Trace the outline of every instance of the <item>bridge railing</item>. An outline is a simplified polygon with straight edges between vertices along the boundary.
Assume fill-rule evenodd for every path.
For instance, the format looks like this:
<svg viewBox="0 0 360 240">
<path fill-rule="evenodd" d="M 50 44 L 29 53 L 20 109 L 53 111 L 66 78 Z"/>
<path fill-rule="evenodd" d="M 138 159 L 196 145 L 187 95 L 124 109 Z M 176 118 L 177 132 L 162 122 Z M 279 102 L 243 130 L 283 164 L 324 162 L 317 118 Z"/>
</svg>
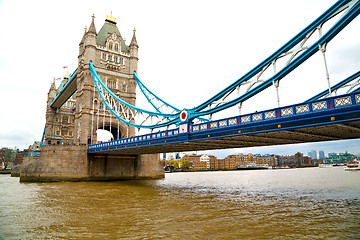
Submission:
<svg viewBox="0 0 360 240">
<path fill-rule="evenodd" d="M 186 134 L 195 134 L 215 130 L 243 125 L 243 126 L 273 120 L 279 120 L 291 117 L 317 113 L 321 114 L 327 111 L 327 112 L 351 106 L 360 104 L 360 93 L 352 93 L 348 94 L 331 97 L 324 99 L 277 108 L 228 118 L 221 119 L 200 124 L 184 123 L 177 128 L 128 138 L 107 142 L 89 145 L 88 150 L 93 151 L 104 149 L 114 149 L 114 148 L 127 146 L 132 147 L 137 147 L 137 143 L 142 145 L 156 143 L 156 140 L 163 140 L 175 138 Z"/>
</svg>

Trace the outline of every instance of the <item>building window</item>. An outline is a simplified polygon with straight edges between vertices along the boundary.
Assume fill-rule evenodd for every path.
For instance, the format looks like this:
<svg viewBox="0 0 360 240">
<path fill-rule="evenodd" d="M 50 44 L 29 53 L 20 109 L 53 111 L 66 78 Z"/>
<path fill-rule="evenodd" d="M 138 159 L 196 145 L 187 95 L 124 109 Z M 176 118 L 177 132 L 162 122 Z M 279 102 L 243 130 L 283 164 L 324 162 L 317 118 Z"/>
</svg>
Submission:
<svg viewBox="0 0 360 240">
<path fill-rule="evenodd" d="M 116 62 L 117 64 L 118 60 L 118 57 L 115 56 L 114 58 L 114 62 Z"/>
<path fill-rule="evenodd" d="M 58 122 L 58 118 L 55 118 L 55 122 Z"/>
<path fill-rule="evenodd" d="M 108 57 L 108 61 L 112 61 L 112 55 L 109 54 Z"/>
<path fill-rule="evenodd" d="M 67 117 L 63 117 L 62 119 L 62 123 L 68 123 L 68 118 Z"/>
<path fill-rule="evenodd" d="M 122 93 L 123 92 L 126 92 L 127 91 L 127 87 L 124 83 L 121 88 Z"/>
<path fill-rule="evenodd" d="M 98 106 L 98 109 L 101 110 L 102 110 L 104 106 L 102 102 L 100 102 Z"/>
<path fill-rule="evenodd" d="M 113 46 L 113 44 L 111 43 L 109 43 L 109 50 L 112 50 Z"/>
<path fill-rule="evenodd" d="M 62 136 L 67 136 L 68 132 L 67 130 L 62 130 Z"/>
<path fill-rule="evenodd" d="M 104 53 L 102 53 L 102 59 L 105 60 L 106 60 L 106 54 Z"/>
<path fill-rule="evenodd" d="M 119 63 L 123 65 L 124 64 L 124 60 L 125 59 L 121 58 L 119 59 Z"/>
<path fill-rule="evenodd" d="M 56 131 L 56 135 L 60 135 L 60 131 Z"/>
<path fill-rule="evenodd" d="M 108 80 L 107 83 L 108 88 L 112 89 L 116 89 L 116 81 L 114 80 Z"/>
<path fill-rule="evenodd" d="M 118 51 L 118 44 L 115 44 L 114 50 L 117 51 Z"/>
</svg>

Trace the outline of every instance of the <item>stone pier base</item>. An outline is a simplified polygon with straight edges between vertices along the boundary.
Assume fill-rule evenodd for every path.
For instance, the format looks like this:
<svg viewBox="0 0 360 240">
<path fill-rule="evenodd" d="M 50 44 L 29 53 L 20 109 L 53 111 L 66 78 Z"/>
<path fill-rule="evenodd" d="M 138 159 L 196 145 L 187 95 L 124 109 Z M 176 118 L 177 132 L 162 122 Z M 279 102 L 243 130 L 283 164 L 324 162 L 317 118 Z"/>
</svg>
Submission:
<svg viewBox="0 0 360 240">
<path fill-rule="evenodd" d="M 87 145 L 45 145 L 41 147 L 40 157 L 27 164 L 20 171 L 20 182 L 69 181 L 105 181 L 131 179 L 155 179 L 164 178 L 164 171 L 161 167 L 158 154 L 150 154 L 130 156 L 94 155 L 87 155 Z"/>
</svg>

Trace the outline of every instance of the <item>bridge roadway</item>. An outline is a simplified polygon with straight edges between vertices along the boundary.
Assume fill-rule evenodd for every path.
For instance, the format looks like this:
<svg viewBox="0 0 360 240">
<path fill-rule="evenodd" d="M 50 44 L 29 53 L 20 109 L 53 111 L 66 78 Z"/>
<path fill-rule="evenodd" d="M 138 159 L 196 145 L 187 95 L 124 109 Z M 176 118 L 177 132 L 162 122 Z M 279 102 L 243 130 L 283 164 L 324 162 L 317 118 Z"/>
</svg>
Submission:
<svg viewBox="0 0 360 240">
<path fill-rule="evenodd" d="M 360 93 L 352 93 L 319 100 L 254 113 L 200 124 L 183 123 L 176 129 L 169 130 L 102 143 L 90 145 L 88 147 L 88 153 L 98 155 L 127 155 L 190 151 L 248 147 L 278 145 L 311 142 L 328 141 L 360 138 Z"/>
</svg>

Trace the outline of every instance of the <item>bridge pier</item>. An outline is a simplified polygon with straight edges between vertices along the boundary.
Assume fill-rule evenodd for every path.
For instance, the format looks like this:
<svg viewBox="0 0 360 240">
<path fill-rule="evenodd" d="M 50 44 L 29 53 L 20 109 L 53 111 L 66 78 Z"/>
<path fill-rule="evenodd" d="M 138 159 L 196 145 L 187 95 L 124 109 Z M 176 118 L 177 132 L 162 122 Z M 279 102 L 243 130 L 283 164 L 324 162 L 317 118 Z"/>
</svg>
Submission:
<svg viewBox="0 0 360 240">
<path fill-rule="evenodd" d="M 40 157 L 34 160 L 30 163 L 24 166 L 20 173 L 20 182 L 42 182 L 65 181 L 107 181 L 133 179 L 155 179 L 164 178 L 164 171 L 161 167 L 158 154 L 133 155 L 129 156 L 95 155 L 87 154 L 87 145 L 45 145 L 41 147 Z"/>
</svg>

